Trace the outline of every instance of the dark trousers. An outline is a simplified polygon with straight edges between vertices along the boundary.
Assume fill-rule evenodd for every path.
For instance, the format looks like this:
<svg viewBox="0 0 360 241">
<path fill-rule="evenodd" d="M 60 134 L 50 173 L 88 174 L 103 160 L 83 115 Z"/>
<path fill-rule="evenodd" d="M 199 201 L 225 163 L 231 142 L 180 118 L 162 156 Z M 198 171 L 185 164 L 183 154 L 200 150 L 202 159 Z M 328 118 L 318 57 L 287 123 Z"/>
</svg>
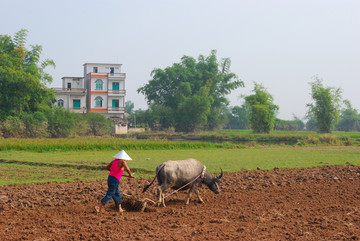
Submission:
<svg viewBox="0 0 360 241">
<path fill-rule="evenodd" d="M 121 195 L 119 189 L 118 190 L 119 185 L 119 181 L 114 177 L 109 175 L 108 178 L 107 183 L 108 181 L 108 190 L 105 196 L 101 201 L 101 202 L 103 205 L 107 204 L 110 200 L 112 197 L 114 200 L 116 205 L 121 204 Z"/>
</svg>

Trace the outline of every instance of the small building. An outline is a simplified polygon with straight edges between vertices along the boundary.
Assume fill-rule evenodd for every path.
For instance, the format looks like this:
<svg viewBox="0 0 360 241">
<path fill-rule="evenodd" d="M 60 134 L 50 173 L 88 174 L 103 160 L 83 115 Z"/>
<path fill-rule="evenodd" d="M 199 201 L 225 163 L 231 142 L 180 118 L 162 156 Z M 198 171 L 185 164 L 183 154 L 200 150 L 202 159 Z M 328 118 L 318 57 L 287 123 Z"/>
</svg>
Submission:
<svg viewBox="0 0 360 241">
<path fill-rule="evenodd" d="M 56 94 L 56 105 L 61 106 L 67 109 L 76 113 L 86 113 L 87 109 L 86 102 L 86 97 L 87 93 L 84 87 L 84 77 L 62 77 L 62 88 L 53 88 Z"/>
</svg>

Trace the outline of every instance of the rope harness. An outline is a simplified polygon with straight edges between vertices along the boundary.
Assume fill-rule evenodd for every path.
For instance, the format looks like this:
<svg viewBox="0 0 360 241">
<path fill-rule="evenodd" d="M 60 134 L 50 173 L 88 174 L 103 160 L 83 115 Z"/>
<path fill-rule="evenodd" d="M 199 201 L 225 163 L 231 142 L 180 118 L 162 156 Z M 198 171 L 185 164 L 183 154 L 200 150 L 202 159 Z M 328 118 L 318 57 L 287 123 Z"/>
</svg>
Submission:
<svg viewBox="0 0 360 241">
<path fill-rule="evenodd" d="M 172 192 L 164 197 L 164 199 L 168 197 L 177 192 L 183 188 L 189 185 L 198 179 L 199 177 L 204 178 L 206 171 L 206 167 L 205 165 L 201 173 L 198 175 L 192 180 L 186 184 Z M 141 201 L 145 202 L 143 201 L 149 201 L 155 204 L 156 202 L 148 198 L 145 198 Z M 121 194 L 125 196 L 131 197 L 133 195 L 129 195 L 124 193 L 125 194 Z"/>
<path fill-rule="evenodd" d="M 204 178 L 206 170 L 206 166 L 205 165 L 201 173 L 193 179 L 193 180 L 179 188 L 169 194 L 165 196 L 164 195 L 164 199 L 179 191 L 181 189 L 189 185 L 199 178 L 199 177 Z"/>
</svg>

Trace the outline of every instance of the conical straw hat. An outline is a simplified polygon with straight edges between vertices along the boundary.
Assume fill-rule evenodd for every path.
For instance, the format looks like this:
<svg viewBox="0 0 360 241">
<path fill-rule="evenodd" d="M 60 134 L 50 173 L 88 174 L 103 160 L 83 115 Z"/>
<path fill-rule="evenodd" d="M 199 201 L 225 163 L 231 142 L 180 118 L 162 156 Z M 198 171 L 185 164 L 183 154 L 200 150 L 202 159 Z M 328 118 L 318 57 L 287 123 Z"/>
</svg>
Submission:
<svg viewBox="0 0 360 241">
<path fill-rule="evenodd" d="M 123 150 L 121 151 L 114 156 L 112 157 L 115 159 L 130 160 L 132 160 L 132 158 L 130 158 L 130 156 Z"/>
</svg>

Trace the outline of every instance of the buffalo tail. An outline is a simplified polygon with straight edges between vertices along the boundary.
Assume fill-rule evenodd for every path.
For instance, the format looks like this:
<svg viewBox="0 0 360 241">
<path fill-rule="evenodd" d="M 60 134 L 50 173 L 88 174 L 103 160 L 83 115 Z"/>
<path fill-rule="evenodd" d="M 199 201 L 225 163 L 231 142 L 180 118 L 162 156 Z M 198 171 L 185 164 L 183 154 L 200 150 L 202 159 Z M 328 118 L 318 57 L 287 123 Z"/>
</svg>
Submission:
<svg viewBox="0 0 360 241">
<path fill-rule="evenodd" d="M 155 176 L 151 183 L 145 186 L 143 190 L 143 193 L 152 185 L 156 178 L 159 172 L 163 169 L 165 165 L 163 165 L 158 171 Z"/>
</svg>

